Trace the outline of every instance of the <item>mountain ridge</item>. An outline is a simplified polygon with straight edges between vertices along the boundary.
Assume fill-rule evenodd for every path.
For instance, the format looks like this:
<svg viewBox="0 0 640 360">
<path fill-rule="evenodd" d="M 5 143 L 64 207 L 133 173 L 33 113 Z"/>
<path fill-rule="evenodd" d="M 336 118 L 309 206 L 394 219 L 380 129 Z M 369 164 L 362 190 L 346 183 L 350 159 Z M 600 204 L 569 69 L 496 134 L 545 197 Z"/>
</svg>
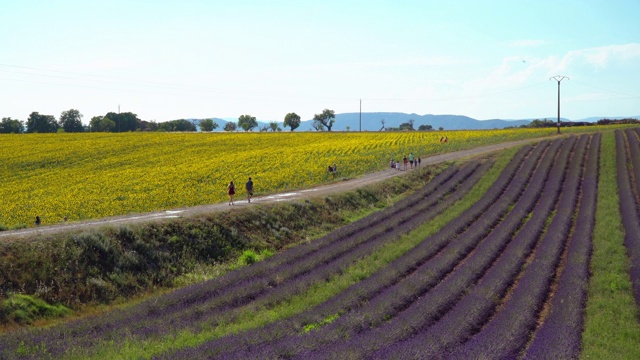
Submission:
<svg viewBox="0 0 640 360">
<path fill-rule="evenodd" d="M 384 128 L 397 128 L 402 124 L 413 120 L 415 130 L 421 125 L 431 125 L 434 130 L 441 128 L 445 130 L 474 130 L 501 129 L 509 127 L 517 127 L 528 124 L 535 119 L 546 119 L 555 121 L 558 117 L 541 117 L 525 119 L 493 119 L 479 120 L 464 115 L 442 114 L 437 115 L 431 114 L 419 115 L 414 113 L 390 112 L 369 112 L 365 113 L 341 113 L 336 115 L 332 131 L 379 131 L 383 129 L 382 120 L 384 120 Z M 610 117 L 592 117 L 576 120 L 572 122 L 593 122 L 603 119 L 614 119 L 633 118 L 640 119 L 640 116 L 626 117 L 622 116 Z M 301 121 L 300 126 L 294 131 L 313 131 L 313 119 Z M 229 118 L 216 118 L 212 118 L 219 126 L 215 131 L 222 131 L 227 122 L 236 122 L 237 120 Z M 267 126 L 274 120 L 257 120 L 259 126 L 253 130 L 255 131 Z M 289 128 L 284 128 L 283 121 L 276 121 L 283 131 L 289 131 Z M 198 124 L 200 119 L 188 119 Z M 561 121 L 565 122 L 572 121 L 561 117 Z"/>
</svg>

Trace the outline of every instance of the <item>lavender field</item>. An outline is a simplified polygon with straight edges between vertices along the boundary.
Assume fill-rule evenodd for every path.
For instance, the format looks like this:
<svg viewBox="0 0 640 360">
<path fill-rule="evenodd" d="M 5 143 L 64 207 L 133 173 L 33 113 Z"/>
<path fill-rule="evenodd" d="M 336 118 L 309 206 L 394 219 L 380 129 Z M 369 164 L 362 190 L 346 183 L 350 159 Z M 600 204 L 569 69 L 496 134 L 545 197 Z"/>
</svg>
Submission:
<svg viewBox="0 0 640 360">
<path fill-rule="evenodd" d="M 432 233 L 421 235 L 421 230 L 470 193 L 495 164 L 491 161 L 471 161 L 464 165 L 449 167 L 416 193 L 387 208 L 337 230 L 317 240 L 293 247 L 255 264 L 100 317 L 93 317 L 44 328 L 11 332 L 0 336 L 0 359 L 41 358 L 272 359 L 581 359 L 590 281 L 599 186 L 603 134 L 597 133 L 549 140 L 520 148 L 480 199 Z M 628 272 L 636 302 L 640 305 L 640 129 L 615 131 L 615 153 L 621 217 L 625 232 L 624 242 L 630 264 Z M 371 262 L 409 237 L 419 237 L 415 244 L 372 273 L 358 274 L 356 280 L 318 301 L 305 303 L 306 295 L 323 284 L 334 284 L 337 278 L 355 273 L 356 264 Z M 240 327 L 235 325 L 271 313 L 259 326 Z M 282 308 L 297 301 L 302 304 L 284 315 Z"/>
</svg>

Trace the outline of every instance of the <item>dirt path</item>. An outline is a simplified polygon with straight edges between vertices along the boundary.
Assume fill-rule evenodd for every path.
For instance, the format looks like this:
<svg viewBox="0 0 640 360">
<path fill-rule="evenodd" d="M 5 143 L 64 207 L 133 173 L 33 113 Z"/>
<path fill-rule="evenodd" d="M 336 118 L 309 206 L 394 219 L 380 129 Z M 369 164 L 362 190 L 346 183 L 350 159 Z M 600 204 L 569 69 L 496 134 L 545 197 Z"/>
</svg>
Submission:
<svg viewBox="0 0 640 360">
<path fill-rule="evenodd" d="M 56 224 L 24 229 L 0 232 L 0 240 L 30 237 L 68 231 L 76 231 L 107 226 L 145 222 L 182 217 L 187 217 L 202 213 L 230 210 L 230 206 L 226 203 L 220 203 L 148 213 L 133 214 L 83 221 Z M 269 195 L 253 198 L 250 205 L 246 200 L 237 200 L 234 207 L 238 207 L 264 203 L 271 203 L 317 197 L 351 190 L 396 176 L 404 175 L 410 171 L 398 171 L 389 169 L 364 175 L 357 178 L 319 186 L 309 189 Z M 528 139 L 496 144 L 442 154 L 422 159 L 422 167 L 442 162 L 474 157 L 516 146 L 527 144 L 550 138 L 551 137 Z"/>
</svg>

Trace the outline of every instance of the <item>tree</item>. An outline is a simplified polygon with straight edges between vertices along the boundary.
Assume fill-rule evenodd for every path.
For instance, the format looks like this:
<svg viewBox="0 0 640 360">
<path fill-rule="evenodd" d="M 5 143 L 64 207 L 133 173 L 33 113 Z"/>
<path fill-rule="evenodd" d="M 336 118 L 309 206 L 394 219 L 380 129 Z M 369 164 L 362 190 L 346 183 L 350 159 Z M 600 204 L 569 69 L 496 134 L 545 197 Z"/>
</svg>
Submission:
<svg viewBox="0 0 640 360">
<path fill-rule="evenodd" d="M 273 132 L 277 131 L 281 131 L 281 130 L 278 123 L 275 121 L 273 121 L 269 123 L 269 127 Z"/>
<path fill-rule="evenodd" d="M 27 128 L 26 133 L 52 133 L 57 132 L 59 126 L 54 116 L 52 115 L 42 115 L 37 112 L 32 112 L 27 120 L 26 124 Z"/>
<path fill-rule="evenodd" d="M 400 124 L 399 129 L 400 130 L 407 130 L 411 131 L 414 130 L 413 125 L 410 119 L 410 122 L 408 122 Z"/>
<path fill-rule="evenodd" d="M 300 126 L 301 122 L 301 120 L 300 116 L 295 113 L 289 113 L 285 116 L 284 121 L 284 127 L 290 127 L 292 132 L 293 131 Z"/>
<path fill-rule="evenodd" d="M 439 127 L 438 129 L 439 131 L 443 131 L 445 129 L 443 127 Z"/>
<path fill-rule="evenodd" d="M 242 128 L 245 132 L 251 130 L 256 127 L 258 127 L 258 124 L 255 117 L 248 115 L 241 115 L 238 120 L 238 126 Z"/>
<path fill-rule="evenodd" d="M 140 129 L 141 120 L 137 116 L 137 115 L 130 112 L 121 113 L 117 113 L 109 112 L 105 116 L 112 120 L 115 124 L 114 132 L 122 132 L 135 131 Z"/>
<path fill-rule="evenodd" d="M 232 132 L 237 130 L 237 126 L 235 122 L 227 122 L 224 128 L 224 131 Z"/>
<path fill-rule="evenodd" d="M 11 119 L 11 117 L 6 117 L 8 118 L 3 118 L 1 122 L 0 123 L 0 133 L 23 133 L 24 131 L 24 125 L 22 121 L 14 119 Z"/>
<path fill-rule="evenodd" d="M 313 119 L 315 124 L 318 124 L 323 126 L 327 128 L 328 132 L 329 130 L 330 132 L 332 127 L 335 122 L 335 112 L 332 110 L 326 109 L 325 108 L 321 114 L 315 114 Z"/>
<path fill-rule="evenodd" d="M 70 110 L 62 112 L 59 121 L 60 125 L 65 132 L 83 132 L 84 128 L 81 120 L 83 116 L 78 110 L 74 109 L 70 109 Z"/>
<path fill-rule="evenodd" d="M 107 117 L 103 117 L 101 121 L 99 126 L 100 130 L 98 131 L 103 132 L 112 132 L 114 131 L 116 127 L 116 123 L 114 121 Z"/>
<path fill-rule="evenodd" d="M 92 117 L 89 123 L 89 131 L 94 132 L 100 132 L 100 124 L 101 120 L 105 117 L 101 116 L 96 116 Z"/>
<path fill-rule="evenodd" d="M 109 118 L 105 116 L 94 116 L 89 123 L 89 131 L 94 132 L 111 132 L 115 130 L 116 125 L 114 121 Z"/>
<path fill-rule="evenodd" d="M 206 131 L 209 132 L 213 130 L 218 128 L 220 126 L 212 119 L 202 119 L 204 120 L 200 121 L 200 127 L 202 131 Z"/>
<path fill-rule="evenodd" d="M 418 130 L 422 131 L 431 130 L 434 128 L 432 126 L 427 124 L 422 124 L 424 125 L 420 125 L 418 129 Z"/>
<path fill-rule="evenodd" d="M 554 121 L 546 119 L 542 120 L 539 119 L 535 119 L 529 123 L 528 127 L 535 128 L 551 127 L 555 127 L 557 125 Z"/>
<path fill-rule="evenodd" d="M 196 127 L 191 121 L 183 119 L 178 119 L 160 123 L 158 125 L 158 130 L 162 131 L 175 132 L 180 132 L 178 131 L 187 132 L 192 132 L 197 131 Z"/>
<path fill-rule="evenodd" d="M 153 120 L 149 121 L 141 120 L 139 126 L 139 130 L 142 131 L 158 131 L 159 125 L 155 120 Z"/>
</svg>

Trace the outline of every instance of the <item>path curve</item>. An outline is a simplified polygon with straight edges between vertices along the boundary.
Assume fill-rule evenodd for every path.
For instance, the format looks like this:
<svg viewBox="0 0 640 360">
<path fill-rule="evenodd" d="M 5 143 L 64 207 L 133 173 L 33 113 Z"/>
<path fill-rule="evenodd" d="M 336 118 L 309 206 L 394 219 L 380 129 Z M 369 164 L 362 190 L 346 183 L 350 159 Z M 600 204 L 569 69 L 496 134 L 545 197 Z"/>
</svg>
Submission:
<svg viewBox="0 0 640 360">
<path fill-rule="evenodd" d="M 229 210 L 230 206 L 225 202 L 191 207 L 179 208 L 163 211 L 115 216 L 98 219 L 48 225 L 30 228 L 0 232 L 0 239 L 5 240 L 46 235 L 62 232 L 83 230 L 108 226 L 146 222 L 175 218 L 192 216 L 203 213 Z M 408 173 L 408 171 L 398 171 L 389 169 L 370 173 L 357 178 L 323 185 L 307 189 L 262 196 L 253 198 L 251 203 L 272 203 L 324 196 L 332 194 L 351 190 L 387 179 Z M 436 155 L 422 159 L 422 166 L 484 155 L 492 152 L 556 137 L 556 135 L 540 138 L 527 139 L 495 144 Z M 249 205 L 246 200 L 237 200 L 235 207 Z"/>
</svg>

